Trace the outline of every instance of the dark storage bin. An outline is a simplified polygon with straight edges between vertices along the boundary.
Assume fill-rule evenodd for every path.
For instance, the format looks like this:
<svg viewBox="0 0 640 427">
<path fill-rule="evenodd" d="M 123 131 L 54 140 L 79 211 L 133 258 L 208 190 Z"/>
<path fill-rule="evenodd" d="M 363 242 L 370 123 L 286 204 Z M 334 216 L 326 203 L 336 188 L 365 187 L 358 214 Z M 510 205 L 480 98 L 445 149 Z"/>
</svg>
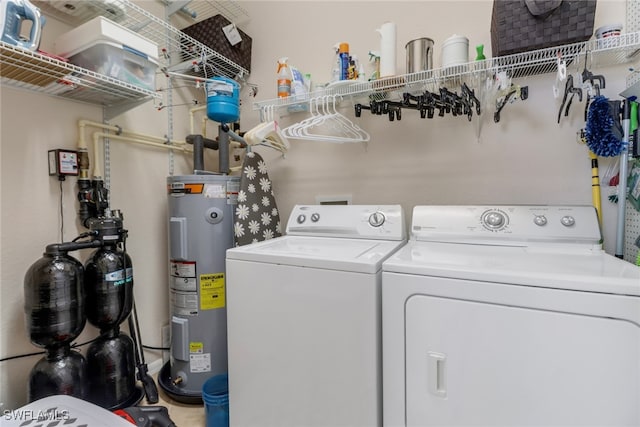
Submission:
<svg viewBox="0 0 640 427">
<path fill-rule="evenodd" d="M 232 23 L 220 14 L 209 18 L 185 28 L 181 31 L 235 63 L 250 72 L 251 70 L 251 60 L 252 38 L 238 28 L 242 41 L 235 45 L 231 45 L 223 31 L 223 27 Z M 187 59 L 199 55 L 199 52 L 190 52 L 191 46 L 187 43 L 183 41 L 183 59 Z"/>
<path fill-rule="evenodd" d="M 556 46 L 586 41 L 592 36 L 596 6 L 596 0 L 494 0 L 491 24 L 492 55 L 496 57 Z"/>
</svg>

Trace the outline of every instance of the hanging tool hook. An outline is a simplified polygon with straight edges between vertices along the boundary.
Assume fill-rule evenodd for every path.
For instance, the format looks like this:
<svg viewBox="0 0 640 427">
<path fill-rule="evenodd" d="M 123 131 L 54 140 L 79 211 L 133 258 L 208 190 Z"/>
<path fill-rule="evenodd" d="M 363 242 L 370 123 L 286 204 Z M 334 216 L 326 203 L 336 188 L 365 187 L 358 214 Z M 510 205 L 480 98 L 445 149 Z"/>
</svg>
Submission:
<svg viewBox="0 0 640 427">
<path fill-rule="evenodd" d="M 564 117 L 568 116 L 568 114 L 574 95 L 578 93 L 579 100 L 582 101 L 582 89 L 574 87 L 573 82 L 573 75 L 569 75 L 566 82 L 565 87 L 563 98 L 558 114 L 557 123 L 559 123 L 562 115 L 562 111 L 564 110 Z M 569 94 L 572 96 L 569 99 Z M 566 102 L 566 108 L 564 107 Z"/>
<path fill-rule="evenodd" d="M 528 97 L 528 86 L 522 86 L 512 85 L 508 92 L 503 96 L 497 99 L 496 104 L 496 111 L 494 114 L 494 122 L 497 123 L 500 121 L 500 114 L 505 105 L 511 101 L 513 101 L 518 97 L 522 100 L 526 100 Z"/>
<path fill-rule="evenodd" d="M 558 52 L 556 61 L 557 65 L 557 71 L 556 80 L 553 86 L 553 90 L 554 98 L 558 98 L 560 94 L 559 91 L 559 84 L 567 78 L 567 66 L 566 61 L 562 59 L 562 55 L 561 52 Z"/>
<path fill-rule="evenodd" d="M 583 84 L 589 83 L 591 87 L 595 90 L 595 96 L 600 96 L 600 88 L 605 88 L 606 83 L 605 79 L 603 75 L 595 75 L 587 69 L 587 61 L 588 51 L 585 54 L 585 61 L 584 68 L 581 75 Z M 587 120 L 590 103 L 592 96 L 587 95 L 584 116 L 585 121 Z"/>
</svg>

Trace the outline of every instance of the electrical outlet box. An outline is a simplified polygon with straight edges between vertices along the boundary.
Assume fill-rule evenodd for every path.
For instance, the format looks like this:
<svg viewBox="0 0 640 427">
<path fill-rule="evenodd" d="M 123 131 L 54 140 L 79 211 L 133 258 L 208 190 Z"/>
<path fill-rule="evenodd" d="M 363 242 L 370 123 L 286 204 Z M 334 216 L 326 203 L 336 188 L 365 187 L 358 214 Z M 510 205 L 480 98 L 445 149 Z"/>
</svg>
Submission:
<svg viewBox="0 0 640 427">
<path fill-rule="evenodd" d="M 68 176 L 77 176 L 79 173 L 78 152 L 77 151 L 61 149 L 48 150 L 49 176 L 57 176 L 60 180 L 64 180 Z"/>
</svg>

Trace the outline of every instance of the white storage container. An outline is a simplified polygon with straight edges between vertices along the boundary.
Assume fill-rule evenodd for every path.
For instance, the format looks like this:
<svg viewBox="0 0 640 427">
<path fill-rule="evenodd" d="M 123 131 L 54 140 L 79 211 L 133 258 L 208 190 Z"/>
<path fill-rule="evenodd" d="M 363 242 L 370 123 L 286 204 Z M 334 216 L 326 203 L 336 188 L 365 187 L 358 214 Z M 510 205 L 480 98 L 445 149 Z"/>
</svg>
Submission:
<svg viewBox="0 0 640 427">
<path fill-rule="evenodd" d="M 155 74 L 159 64 L 158 59 L 158 45 L 126 28 L 103 17 L 97 17 L 60 36 L 55 43 L 56 55 L 68 58 L 71 63 L 107 76 L 151 90 L 155 90 Z"/>
</svg>

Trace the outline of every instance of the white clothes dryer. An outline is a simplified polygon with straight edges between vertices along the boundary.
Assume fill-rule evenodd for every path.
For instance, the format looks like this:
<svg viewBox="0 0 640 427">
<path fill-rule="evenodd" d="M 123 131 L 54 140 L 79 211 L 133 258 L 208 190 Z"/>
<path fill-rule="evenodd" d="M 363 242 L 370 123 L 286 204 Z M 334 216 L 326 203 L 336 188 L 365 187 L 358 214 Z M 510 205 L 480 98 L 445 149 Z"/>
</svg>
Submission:
<svg viewBox="0 0 640 427">
<path fill-rule="evenodd" d="M 325 426 L 378 426 L 382 425 L 381 352 L 381 263 L 406 242 L 405 222 L 401 206 L 307 205 L 293 207 L 284 236 L 227 250 L 226 267 L 230 426 L 320 427 Z"/>
<path fill-rule="evenodd" d="M 640 426 L 640 268 L 603 252 L 596 210 L 591 207 L 529 206 L 419 206 L 414 209 L 409 243 L 383 263 L 383 407 L 385 426 Z"/>
</svg>

